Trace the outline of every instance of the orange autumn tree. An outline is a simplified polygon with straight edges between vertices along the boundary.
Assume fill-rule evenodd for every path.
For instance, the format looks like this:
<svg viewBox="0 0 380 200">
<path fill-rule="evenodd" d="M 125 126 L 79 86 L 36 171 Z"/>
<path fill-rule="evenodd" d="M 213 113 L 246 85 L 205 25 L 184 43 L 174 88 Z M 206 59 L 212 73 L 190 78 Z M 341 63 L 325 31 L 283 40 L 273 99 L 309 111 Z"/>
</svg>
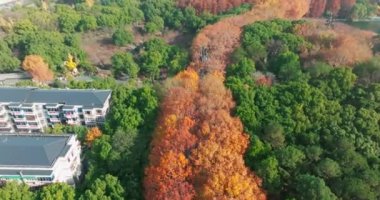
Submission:
<svg viewBox="0 0 380 200">
<path fill-rule="evenodd" d="M 311 17 L 321 17 L 325 11 L 327 2 L 327 0 L 311 0 L 309 14 L 307 14 Z"/>
<path fill-rule="evenodd" d="M 230 110 L 235 106 L 231 94 L 224 86 L 224 78 L 221 73 L 215 72 L 209 74 L 201 81 L 200 88 L 200 96 L 198 99 L 197 105 L 199 112 L 199 120 L 202 127 L 196 131 L 199 141 L 198 147 L 193 150 L 190 158 L 194 166 L 193 180 L 197 193 L 199 199 L 266 199 L 265 193 L 260 188 L 261 184 L 261 180 L 250 172 L 245 166 L 243 156 L 248 144 L 248 136 L 243 133 L 243 127 L 239 119 L 233 118 L 230 114 Z"/>
<path fill-rule="evenodd" d="M 98 138 L 100 138 L 102 136 L 102 132 L 101 131 L 98 127 L 94 127 L 94 128 L 89 129 L 86 134 L 85 141 L 86 144 L 90 147 L 91 147 L 93 142 Z"/>
<path fill-rule="evenodd" d="M 197 139 L 190 131 L 195 124 L 193 118 L 196 110 L 194 101 L 197 95 L 199 76 L 194 70 L 189 69 L 179 74 L 172 80 L 168 84 L 168 90 L 164 99 L 161 105 L 161 115 L 159 119 L 158 126 L 155 132 L 151 147 L 151 152 L 149 158 L 150 164 L 145 171 L 146 176 L 144 182 L 145 194 L 145 198 L 154 200 L 169 199 L 191 199 L 195 196 L 195 191 L 189 180 L 192 169 L 186 156 L 187 152 L 196 145 Z"/>
<path fill-rule="evenodd" d="M 22 65 L 23 69 L 29 72 L 33 78 L 33 80 L 40 82 L 44 82 L 53 80 L 54 76 L 54 74 L 49 68 L 47 63 L 45 63 L 42 57 L 37 55 L 29 55 L 25 57 L 23 62 Z"/>
<path fill-rule="evenodd" d="M 341 8 L 341 0 L 327 0 L 327 4 L 326 11 L 330 12 L 334 15 L 337 15 L 339 11 Z"/>
<path fill-rule="evenodd" d="M 258 4 L 253 10 L 242 15 L 226 18 L 213 25 L 206 26 L 194 40 L 192 48 L 193 54 L 193 62 L 186 71 L 180 73 L 166 84 L 167 90 L 160 106 L 161 111 L 157 127 L 153 136 L 149 158 L 149 164 L 145 171 L 144 187 L 146 199 L 168 200 L 209 199 L 237 199 L 262 200 L 266 199 L 266 194 L 261 188 L 261 179 L 252 172 L 245 166 L 243 156 L 248 145 L 249 139 L 248 135 L 243 132 L 243 127 L 240 120 L 231 116 L 231 111 L 235 105 L 232 98 L 231 92 L 224 87 L 224 71 L 229 61 L 229 55 L 239 44 L 242 27 L 257 20 L 264 20 L 276 18 L 298 18 L 304 16 L 309 10 L 308 1 L 300 0 L 257 0 Z M 200 50 L 204 47 L 208 49 L 209 59 L 205 62 L 201 62 L 199 58 Z M 179 2 L 197 2 L 205 9 L 211 1 L 184 1 Z M 226 1 L 220 1 L 223 7 Z"/>
</svg>

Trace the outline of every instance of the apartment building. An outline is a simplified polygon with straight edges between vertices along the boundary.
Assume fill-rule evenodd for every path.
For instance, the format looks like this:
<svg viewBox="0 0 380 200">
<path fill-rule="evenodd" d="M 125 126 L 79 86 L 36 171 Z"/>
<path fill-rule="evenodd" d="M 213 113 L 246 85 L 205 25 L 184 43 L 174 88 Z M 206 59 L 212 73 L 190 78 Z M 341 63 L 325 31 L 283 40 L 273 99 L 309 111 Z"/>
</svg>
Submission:
<svg viewBox="0 0 380 200">
<path fill-rule="evenodd" d="M 88 90 L 56 89 L 22 88 L 5 88 L 0 88 L 0 131 L 13 132 L 43 132 L 46 127 L 51 127 L 56 124 L 79 125 L 83 125 L 91 127 L 104 123 L 105 117 L 109 108 L 111 95 L 111 90 L 96 90 L 92 89 Z"/>
<path fill-rule="evenodd" d="M 0 181 L 16 181 L 23 182 L 32 187 L 57 182 L 62 182 L 74 185 L 81 172 L 81 160 L 80 156 L 81 152 L 80 142 L 77 140 L 75 135 L 61 135 L 57 136 L 32 134 L 33 135 L 25 134 L 19 135 L 4 133 L 0 135 Z"/>
</svg>

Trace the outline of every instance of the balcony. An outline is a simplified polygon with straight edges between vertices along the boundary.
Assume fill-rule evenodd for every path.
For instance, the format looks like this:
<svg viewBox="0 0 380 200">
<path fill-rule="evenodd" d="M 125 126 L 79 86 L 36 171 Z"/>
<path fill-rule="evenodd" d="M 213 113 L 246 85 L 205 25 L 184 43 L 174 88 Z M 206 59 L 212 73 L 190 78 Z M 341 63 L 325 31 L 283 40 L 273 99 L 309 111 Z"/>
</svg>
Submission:
<svg viewBox="0 0 380 200">
<path fill-rule="evenodd" d="M 24 112 L 24 115 L 37 115 L 37 112 L 33 111 L 35 110 L 29 111 L 30 110 L 26 111 L 22 111 Z"/>
<path fill-rule="evenodd" d="M 8 126 L 10 127 L 0 127 L 0 132 L 11 132 L 12 128 L 13 127 Z"/>
<path fill-rule="evenodd" d="M 60 112 L 58 111 L 47 111 L 47 115 L 54 116 L 60 115 Z"/>
<path fill-rule="evenodd" d="M 29 128 L 32 129 L 41 129 L 42 128 L 41 125 L 37 124 L 38 125 L 29 125 Z"/>
<path fill-rule="evenodd" d="M 29 129 L 29 125 L 27 124 L 20 124 L 18 125 L 16 124 L 17 129 Z"/>
<path fill-rule="evenodd" d="M 19 118 L 14 117 L 14 119 L 13 117 L 14 122 L 25 122 L 26 120 L 26 118 L 25 117 Z"/>
<path fill-rule="evenodd" d="M 80 120 L 77 120 L 69 119 L 65 122 L 69 125 L 80 125 L 81 124 Z"/>
<path fill-rule="evenodd" d="M 30 122 L 34 122 L 38 121 L 38 118 L 35 116 L 26 116 L 25 119 L 26 117 L 26 121 Z"/>
<path fill-rule="evenodd" d="M 11 128 L 11 125 L 9 123 L 3 122 L 1 123 L 0 124 L 0 128 Z"/>
<path fill-rule="evenodd" d="M 56 123 L 60 123 L 61 121 L 61 119 L 59 118 L 49 118 L 49 122 Z"/>
<path fill-rule="evenodd" d="M 0 116 L 0 122 L 7 122 L 9 118 L 8 115 L 4 115 Z"/>
<path fill-rule="evenodd" d="M 15 110 L 11 110 L 10 113 L 15 116 L 18 115 L 24 115 L 24 111 L 20 110 L 14 111 Z"/>
<path fill-rule="evenodd" d="M 78 113 L 76 112 L 65 112 L 64 115 L 64 117 L 68 119 L 77 118 L 78 117 Z"/>
</svg>

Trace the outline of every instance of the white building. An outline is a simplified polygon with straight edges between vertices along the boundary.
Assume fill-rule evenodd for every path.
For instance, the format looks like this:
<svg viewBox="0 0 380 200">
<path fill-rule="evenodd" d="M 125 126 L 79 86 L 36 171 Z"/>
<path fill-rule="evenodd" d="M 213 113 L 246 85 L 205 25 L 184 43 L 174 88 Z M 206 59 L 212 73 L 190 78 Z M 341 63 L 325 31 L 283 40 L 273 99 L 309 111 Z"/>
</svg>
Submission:
<svg viewBox="0 0 380 200">
<path fill-rule="evenodd" d="M 30 135 L 0 134 L 0 181 L 16 181 L 23 182 L 31 186 L 39 186 L 56 182 L 62 182 L 70 184 L 74 184 L 81 172 L 81 161 L 80 157 L 81 149 L 80 144 L 75 135 L 61 135 L 57 136 L 37 135 L 36 134 Z"/>
<path fill-rule="evenodd" d="M 18 88 L 8 88 L 4 87 L 0 89 L 0 132 L 43 132 L 46 127 L 57 124 L 80 125 L 85 125 L 91 127 L 95 126 L 104 122 L 110 104 L 111 90 L 81 90 L 59 89 Z"/>
</svg>

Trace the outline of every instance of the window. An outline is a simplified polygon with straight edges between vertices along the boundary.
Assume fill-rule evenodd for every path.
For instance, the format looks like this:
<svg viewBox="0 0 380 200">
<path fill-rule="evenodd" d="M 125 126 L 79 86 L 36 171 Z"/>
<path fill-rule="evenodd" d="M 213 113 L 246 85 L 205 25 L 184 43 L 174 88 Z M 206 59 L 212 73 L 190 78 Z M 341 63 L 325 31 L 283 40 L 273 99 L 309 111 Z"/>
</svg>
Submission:
<svg viewBox="0 0 380 200">
<path fill-rule="evenodd" d="M 29 125 L 34 126 L 38 126 L 38 123 L 34 122 L 29 122 Z"/>
<path fill-rule="evenodd" d="M 30 121 L 32 120 L 36 120 L 36 117 L 34 116 L 26 116 L 26 119 Z"/>
<path fill-rule="evenodd" d="M 87 111 L 85 112 L 87 115 L 91 115 L 91 111 Z"/>
<path fill-rule="evenodd" d="M 102 114 L 102 110 L 98 109 L 96 112 L 98 113 L 96 114 L 100 114 L 98 115 Z"/>
</svg>

